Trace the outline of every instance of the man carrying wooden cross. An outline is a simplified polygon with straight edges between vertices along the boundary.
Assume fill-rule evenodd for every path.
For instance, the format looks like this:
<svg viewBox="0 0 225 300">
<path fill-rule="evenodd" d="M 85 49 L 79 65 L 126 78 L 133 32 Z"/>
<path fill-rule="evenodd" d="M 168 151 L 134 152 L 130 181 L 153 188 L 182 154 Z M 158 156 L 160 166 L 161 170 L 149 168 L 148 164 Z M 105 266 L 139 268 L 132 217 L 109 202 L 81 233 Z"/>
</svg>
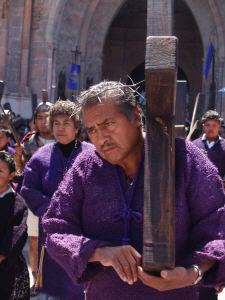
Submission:
<svg viewBox="0 0 225 300">
<path fill-rule="evenodd" d="M 197 290 L 197 283 L 207 286 L 222 286 L 225 282 L 225 269 L 224 224 L 225 220 L 223 183 L 214 167 L 208 160 L 195 146 L 182 140 L 177 140 L 175 146 L 176 172 L 175 181 L 175 229 L 175 268 L 171 270 L 161 270 L 160 277 L 149 275 L 141 268 L 142 250 L 142 239 L 143 227 L 142 222 L 144 190 L 144 173 L 145 155 L 143 150 L 145 139 L 142 129 L 140 109 L 134 95 L 133 87 L 125 85 L 120 82 L 109 82 L 105 81 L 93 86 L 79 96 L 83 123 L 87 130 L 89 137 L 96 148 L 82 152 L 75 159 L 72 167 L 67 173 L 53 197 L 49 208 L 42 221 L 47 234 L 46 248 L 50 255 L 64 268 L 75 283 L 85 283 L 87 299 L 102 300 L 129 300 L 133 299 L 144 300 L 149 299 L 162 300 L 183 300 L 198 299 Z"/>
</svg>

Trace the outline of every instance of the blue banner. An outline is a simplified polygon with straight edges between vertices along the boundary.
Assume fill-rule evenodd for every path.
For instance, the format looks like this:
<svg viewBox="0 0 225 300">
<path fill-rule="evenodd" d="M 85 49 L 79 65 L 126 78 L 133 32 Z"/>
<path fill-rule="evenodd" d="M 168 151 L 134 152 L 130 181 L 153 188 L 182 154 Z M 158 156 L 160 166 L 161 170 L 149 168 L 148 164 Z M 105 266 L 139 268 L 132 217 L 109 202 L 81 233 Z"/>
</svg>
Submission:
<svg viewBox="0 0 225 300">
<path fill-rule="evenodd" d="M 211 42 L 209 47 L 207 55 L 204 66 L 204 72 L 205 78 L 207 81 L 209 71 L 210 69 L 211 63 L 213 56 L 215 50 L 213 45 L 212 42 Z"/>
<path fill-rule="evenodd" d="M 80 71 L 80 65 L 75 64 L 71 64 L 71 66 L 68 79 L 68 87 L 67 87 L 69 92 L 78 93 L 79 87 Z"/>
</svg>

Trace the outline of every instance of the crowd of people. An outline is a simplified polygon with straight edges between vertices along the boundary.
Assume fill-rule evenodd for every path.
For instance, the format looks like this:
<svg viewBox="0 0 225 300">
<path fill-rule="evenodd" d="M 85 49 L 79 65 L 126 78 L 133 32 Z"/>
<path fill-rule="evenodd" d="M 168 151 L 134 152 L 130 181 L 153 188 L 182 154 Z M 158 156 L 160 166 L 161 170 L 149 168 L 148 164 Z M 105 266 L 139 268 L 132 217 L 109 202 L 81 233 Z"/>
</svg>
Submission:
<svg viewBox="0 0 225 300">
<path fill-rule="evenodd" d="M 144 182 L 144 148 L 145 138 L 139 104 L 131 87 L 118 82 L 105 81 L 91 87 L 79 95 L 76 102 L 59 100 L 54 104 L 47 102 L 40 103 L 34 111 L 34 129 L 20 138 L 21 144 L 14 143 L 8 124 L 1 123 L 0 132 L 0 195 L 1 199 L 0 254 L 0 295 L 3 300 L 11 299 L 24 300 L 41 293 L 54 300 L 78 300 L 82 299 L 105 300 L 188 299 L 216 299 L 216 293 L 220 292 L 225 284 L 225 198 L 223 180 L 225 173 L 225 140 L 218 134 L 223 121 L 216 111 L 207 111 L 202 118 L 203 135 L 193 142 L 187 142 L 183 139 L 176 139 L 175 146 L 175 216 L 176 230 L 175 234 L 176 266 L 173 270 L 162 270 L 159 277 L 146 273 L 141 267 Z M 32 271 L 34 285 L 30 289 L 29 276 L 25 260 L 22 254 L 27 235 L 29 236 L 29 260 Z"/>
</svg>

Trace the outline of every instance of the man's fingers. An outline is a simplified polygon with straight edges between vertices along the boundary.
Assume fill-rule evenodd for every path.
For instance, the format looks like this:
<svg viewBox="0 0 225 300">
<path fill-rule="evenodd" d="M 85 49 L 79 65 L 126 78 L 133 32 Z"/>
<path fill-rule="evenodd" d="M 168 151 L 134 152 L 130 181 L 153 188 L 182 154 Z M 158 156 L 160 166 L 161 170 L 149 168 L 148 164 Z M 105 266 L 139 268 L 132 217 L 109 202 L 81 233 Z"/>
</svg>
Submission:
<svg viewBox="0 0 225 300">
<path fill-rule="evenodd" d="M 113 267 L 114 269 L 117 273 L 121 280 L 127 282 L 128 280 L 124 271 L 121 264 L 120 264 L 119 260 L 115 260 L 113 264 Z"/>
<path fill-rule="evenodd" d="M 137 250 L 132 247 L 131 248 L 131 252 L 136 261 L 137 266 L 139 266 L 141 263 L 141 254 L 140 253 L 136 251 Z"/>
<path fill-rule="evenodd" d="M 224 287 L 215 287 L 216 292 L 214 293 L 217 295 L 223 291 Z"/>
<path fill-rule="evenodd" d="M 145 274 L 141 266 L 138 266 L 138 276 L 143 283 L 145 284 Z"/>
<path fill-rule="evenodd" d="M 177 277 L 178 274 L 176 274 L 178 273 L 172 270 L 171 271 L 169 270 L 162 270 L 160 274 L 162 278 L 166 279 L 167 280 L 171 280 Z"/>
<path fill-rule="evenodd" d="M 122 253 L 118 258 L 119 261 L 127 278 L 127 282 L 130 284 L 133 284 L 133 279 L 131 267 L 130 263 L 127 256 L 128 256 L 128 253 Z"/>
<path fill-rule="evenodd" d="M 185 278 L 187 275 L 187 270 L 185 268 L 181 267 L 178 267 L 172 270 L 162 270 L 160 274 L 162 278 L 166 279 L 167 280 L 175 280 L 179 278 Z"/>
<path fill-rule="evenodd" d="M 126 245 L 128 246 L 108 247 L 97 248 L 96 252 L 92 259 L 89 261 L 99 261 L 104 266 L 111 266 L 114 268 L 121 280 L 128 282 L 129 284 L 133 284 L 137 279 L 138 275 L 137 274 L 137 266 L 140 264 L 141 260 L 141 256 L 132 246 Z"/>
<path fill-rule="evenodd" d="M 137 281 L 137 262 L 135 258 L 132 254 L 133 253 L 129 252 L 126 257 L 127 260 L 129 264 L 131 272 L 132 278 L 133 283 Z"/>
<path fill-rule="evenodd" d="M 146 273 L 141 266 L 138 266 L 138 276 L 143 283 L 146 284 L 150 282 L 152 280 L 157 281 L 158 279 L 161 280 L 160 277 L 158 278 L 154 276 L 152 276 Z"/>
<path fill-rule="evenodd" d="M 126 247 L 126 253 L 124 253 L 129 264 L 131 271 L 132 277 L 132 281 L 134 281 L 130 284 L 132 284 L 137 281 L 138 276 L 137 271 L 138 264 L 139 266 L 141 262 L 141 257 L 140 253 L 137 252 L 136 249 L 131 246 L 127 246 L 129 247 Z"/>
</svg>

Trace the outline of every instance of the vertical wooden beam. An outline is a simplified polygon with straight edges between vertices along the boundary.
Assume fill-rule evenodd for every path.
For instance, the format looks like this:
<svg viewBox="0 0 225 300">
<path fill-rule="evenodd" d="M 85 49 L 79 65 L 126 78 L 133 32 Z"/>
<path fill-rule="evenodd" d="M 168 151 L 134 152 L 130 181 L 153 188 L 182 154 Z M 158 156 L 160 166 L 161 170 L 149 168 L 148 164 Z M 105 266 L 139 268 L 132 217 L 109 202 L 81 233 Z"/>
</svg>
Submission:
<svg viewBox="0 0 225 300">
<path fill-rule="evenodd" d="M 147 36 L 172 36 L 173 34 L 174 9 L 174 1 L 172 0 L 146 0 L 148 1 L 147 6 Z"/>
<path fill-rule="evenodd" d="M 174 162 L 174 114 L 176 83 L 177 65 L 177 38 L 171 35 L 173 32 L 173 0 L 148 0 L 148 22 L 146 50 L 146 63 L 145 67 L 146 83 L 146 137 L 145 160 L 145 178 L 144 201 L 143 265 L 144 270 L 153 273 L 159 273 L 162 269 L 174 267 L 175 259 L 175 222 L 174 209 L 175 187 Z"/>
</svg>

